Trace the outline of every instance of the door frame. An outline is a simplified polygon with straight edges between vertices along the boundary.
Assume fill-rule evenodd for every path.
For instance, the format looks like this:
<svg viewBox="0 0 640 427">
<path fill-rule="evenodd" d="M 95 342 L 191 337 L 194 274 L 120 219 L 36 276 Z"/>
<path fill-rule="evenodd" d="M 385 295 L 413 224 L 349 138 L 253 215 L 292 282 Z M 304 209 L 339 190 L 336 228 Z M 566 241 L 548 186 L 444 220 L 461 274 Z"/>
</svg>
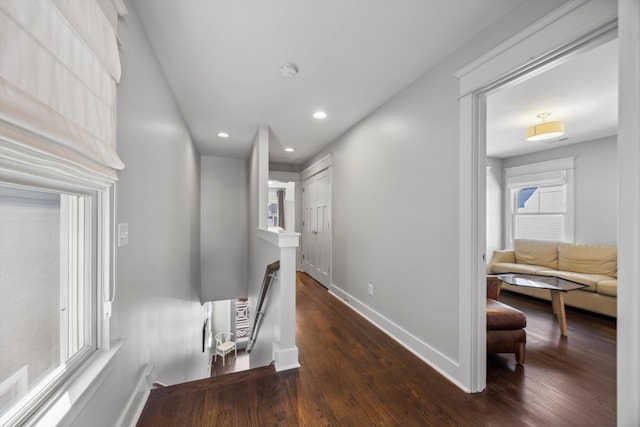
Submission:
<svg viewBox="0 0 640 427">
<path fill-rule="evenodd" d="M 307 226 L 304 218 L 305 216 L 306 192 L 304 191 L 305 181 L 310 178 L 326 170 L 328 171 L 329 183 L 329 216 L 330 226 L 328 231 L 329 237 L 329 264 L 328 279 L 329 283 L 322 285 L 331 290 L 333 282 L 332 280 L 333 270 L 332 254 L 333 236 L 333 154 L 329 153 L 306 168 L 301 173 L 302 191 L 302 211 L 303 220 L 301 238 L 302 253 L 304 257 L 307 255 Z M 303 259 L 301 264 L 304 271 L 308 274 L 305 264 L 305 260 Z"/>
<path fill-rule="evenodd" d="M 592 0 L 571 0 L 459 71 L 455 74 L 459 81 L 460 178 L 459 269 L 459 377 L 462 383 L 468 386 L 469 392 L 480 392 L 486 388 L 486 288 L 485 284 L 486 268 L 486 143 L 486 96 L 493 90 L 514 81 L 528 73 L 541 70 L 603 33 L 617 26 L 617 3 Z"/>
</svg>

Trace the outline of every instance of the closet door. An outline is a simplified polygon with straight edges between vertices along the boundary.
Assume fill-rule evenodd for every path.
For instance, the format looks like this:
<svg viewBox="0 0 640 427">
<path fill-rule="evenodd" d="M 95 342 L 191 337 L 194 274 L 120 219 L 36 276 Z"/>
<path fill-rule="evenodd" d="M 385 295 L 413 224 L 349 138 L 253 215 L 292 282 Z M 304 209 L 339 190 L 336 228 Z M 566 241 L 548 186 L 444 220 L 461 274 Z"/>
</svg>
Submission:
<svg viewBox="0 0 640 427">
<path fill-rule="evenodd" d="M 330 169 L 326 169 L 310 177 L 303 182 L 303 270 L 310 275 L 328 289 L 331 282 L 331 194 Z"/>
</svg>

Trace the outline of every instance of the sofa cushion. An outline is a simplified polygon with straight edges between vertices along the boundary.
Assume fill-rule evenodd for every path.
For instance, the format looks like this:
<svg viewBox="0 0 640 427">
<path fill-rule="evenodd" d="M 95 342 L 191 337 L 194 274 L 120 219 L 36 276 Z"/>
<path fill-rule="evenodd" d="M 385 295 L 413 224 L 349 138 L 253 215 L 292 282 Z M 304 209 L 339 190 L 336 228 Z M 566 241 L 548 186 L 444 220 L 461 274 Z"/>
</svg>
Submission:
<svg viewBox="0 0 640 427">
<path fill-rule="evenodd" d="M 510 273 L 536 274 L 537 271 L 542 270 L 548 270 L 548 267 L 537 265 L 532 265 L 513 263 L 496 263 L 491 266 L 491 273 L 495 274 Z"/>
<path fill-rule="evenodd" d="M 558 269 L 564 271 L 594 274 L 617 278 L 617 248 L 614 246 L 603 246 L 574 244 L 562 242 L 558 244 Z"/>
<path fill-rule="evenodd" d="M 514 244 L 516 263 L 523 264 L 527 264 L 546 267 L 550 269 L 558 269 L 558 242 L 554 241 L 550 241 L 529 239 L 515 239 Z"/>
<path fill-rule="evenodd" d="M 486 304 L 487 326 L 487 330 L 507 330 L 520 329 L 526 327 L 526 316 L 523 312 L 501 302 L 488 298 L 487 297 Z"/>
<path fill-rule="evenodd" d="M 609 276 L 579 273 L 567 271 L 547 270 L 538 270 L 535 274 L 542 276 L 551 276 L 560 278 L 582 284 L 587 285 L 588 287 L 580 289 L 581 291 L 596 292 L 597 290 L 597 285 L 600 281 L 611 279 Z"/>
<path fill-rule="evenodd" d="M 617 280 L 612 279 L 608 280 L 604 280 L 597 283 L 597 291 L 599 294 L 613 297 L 617 297 Z"/>
</svg>

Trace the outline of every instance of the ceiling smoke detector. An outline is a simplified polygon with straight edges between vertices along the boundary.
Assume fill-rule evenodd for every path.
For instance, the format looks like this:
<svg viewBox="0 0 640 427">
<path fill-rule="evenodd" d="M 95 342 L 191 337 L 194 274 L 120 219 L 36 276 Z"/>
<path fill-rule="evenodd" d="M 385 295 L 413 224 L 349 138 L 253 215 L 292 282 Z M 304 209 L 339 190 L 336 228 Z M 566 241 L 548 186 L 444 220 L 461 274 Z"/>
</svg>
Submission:
<svg viewBox="0 0 640 427">
<path fill-rule="evenodd" d="M 280 71 L 283 77 L 292 77 L 296 75 L 297 75 L 298 71 L 299 70 L 297 65 L 293 63 L 287 62 L 283 63 L 282 63 L 280 67 Z"/>
</svg>

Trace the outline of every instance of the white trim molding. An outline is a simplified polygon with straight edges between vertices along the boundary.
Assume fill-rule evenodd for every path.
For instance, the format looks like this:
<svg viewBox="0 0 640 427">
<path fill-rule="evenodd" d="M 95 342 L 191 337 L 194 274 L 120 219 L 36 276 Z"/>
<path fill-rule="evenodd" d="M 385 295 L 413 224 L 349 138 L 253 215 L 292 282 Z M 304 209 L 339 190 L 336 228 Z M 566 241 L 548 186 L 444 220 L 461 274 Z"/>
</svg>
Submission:
<svg viewBox="0 0 640 427">
<path fill-rule="evenodd" d="M 523 42 L 527 39 L 557 20 L 565 16 L 572 11 L 588 2 L 590 0 L 573 0 L 567 2 L 555 10 L 533 24 L 524 29 L 509 39 L 492 49 L 488 52 L 475 60 L 454 74 L 460 79 L 476 70 L 511 48 Z"/>
<path fill-rule="evenodd" d="M 108 350 L 97 350 L 84 367 L 79 370 L 56 394 L 47 404 L 46 409 L 39 412 L 37 418 L 29 420 L 28 425 L 48 426 L 59 425 L 70 425 L 106 378 L 113 368 L 113 362 L 124 341 L 121 340 L 113 343 Z"/>
<path fill-rule="evenodd" d="M 143 366 L 136 385 L 128 399 L 116 423 L 116 427 L 127 426 L 134 427 L 137 423 L 146 403 L 151 391 L 151 386 L 152 382 L 151 377 L 154 367 L 152 364 L 147 364 Z"/>
<path fill-rule="evenodd" d="M 272 351 L 274 363 L 275 368 L 276 372 L 293 369 L 299 368 L 301 366 L 299 362 L 298 355 L 298 348 L 294 346 L 294 347 L 285 349 L 281 349 L 279 343 L 273 341 L 272 346 Z"/>
<path fill-rule="evenodd" d="M 457 375 L 467 391 L 474 392 L 482 391 L 486 385 L 486 322 L 485 287 L 480 279 L 485 273 L 486 230 L 485 213 L 486 197 L 479 197 L 486 193 L 486 163 L 481 165 L 478 159 L 485 157 L 479 153 L 486 152 L 484 140 L 480 138 L 486 123 L 484 107 L 485 103 L 477 97 L 467 95 L 459 100 L 460 112 L 460 183 L 459 206 L 459 296 L 459 367 Z"/>
<path fill-rule="evenodd" d="M 619 113 L 618 136 L 619 201 L 618 214 L 618 273 L 617 372 L 617 425 L 622 426 L 638 425 L 640 418 L 640 364 L 640 309 L 640 266 L 637 261 L 640 257 L 640 144 L 640 120 L 640 77 L 638 64 L 640 64 L 640 3 L 636 0 L 619 0 Z"/>
<path fill-rule="evenodd" d="M 258 234 L 260 238 L 266 241 L 275 246 L 280 247 L 298 247 L 299 243 L 300 233 L 294 232 L 290 232 L 282 230 L 258 228 Z"/>
<path fill-rule="evenodd" d="M 301 172 L 301 177 L 303 181 L 312 176 L 330 167 L 332 167 L 333 163 L 333 155 L 330 153 L 325 156 L 312 164 L 306 168 Z"/>
<path fill-rule="evenodd" d="M 557 159 L 541 162 L 534 163 L 506 168 L 504 169 L 506 177 L 534 174 L 550 171 L 557 171 L 575 168 L 575 157 L 566 157 L 568 158 Z"/>
<path fill-rule="evenodd" d="M 497 47 L 477 60 L 455 73 L 460 83 L 460 96 L 475 92 L 502 79 L 507 76 L 540 66 L 544 62 L 552 60 L 568 50 L 575 48 L 576 41 L 585 39 L 616 26 L 617 9 L 615 0 L 570 0 L 565 4 Z"/>
</svg>

